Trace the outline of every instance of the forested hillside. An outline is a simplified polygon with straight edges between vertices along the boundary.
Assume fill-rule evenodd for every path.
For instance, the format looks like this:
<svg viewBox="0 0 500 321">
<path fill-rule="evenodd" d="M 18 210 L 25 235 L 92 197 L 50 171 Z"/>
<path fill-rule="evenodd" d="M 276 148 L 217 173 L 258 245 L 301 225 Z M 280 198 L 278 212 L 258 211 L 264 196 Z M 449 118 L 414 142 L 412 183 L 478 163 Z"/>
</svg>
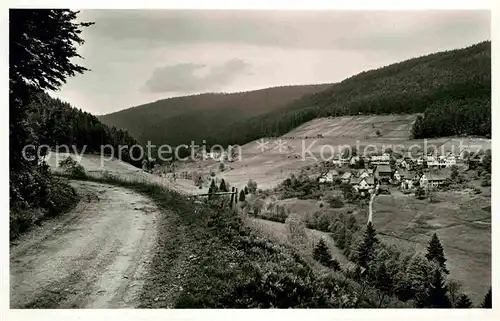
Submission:
<svg viewBox="0 0 500 321">
<path fill-rule="evenodd" d="M 224 144 L 242 144 L 266 136 L 279 136 L 304 123 L 318 117 L 365 114 L 381 114 L 426 113 L 417 123 L 413 133 L 416 138 L 467 134 L 488 136 L 491 132 L 491 42 L 483 42 L 464 49 L 442 52 L 398 63 L 375 70 L 364 72 L 340 82 L 321 92 L 305 96 L 289 104 L 264 115 L 243 121 L 228 127 L 219 135 L 212 136 L 209 142 Z"/>
<path fill-rule="evenodd" d="M 40 145 L 47 145 L 51 147 L 62 146 L 68 146 L 73 152 L 73 145 L 79 152 L 85 148 L 84 152 L 101 152 L 101 146 L 112 145 L 115 152 L 115 156 L 120 158 L 125 161 L 137 166 L 141 166 L 141 162 L 138 155 L 134 155 L 135 161 L 131 160 L 127 150 L 122 149 L 122 155 L 118 155 L 118 146 L 132 146 L 138 144 L 135 138 L 130 135 L 127 131 L 108 126 L 100 122 L 96 116 L 73 107 L 68 103 L 52 97 L 45 92 L 41 92 L 30 102 L 29 115 L 29 121 L 31 127 L 38 138 Z M 132 150 L 141 153 L 138 149 Z"/>
<path fill-rule="evenodd" d="M 292 86 L 276 87 L 253 91 L 227 94 L 223 93 L 211 93 L 166 99 L 135 107 L 98 117 L 103 123 L 120 128 L 124 128 L 141 142 L 145 143 L 149 140 L 157 144 L 167 144 L 176 145 L 188 143 L 192 140 L 199 142 L 208 137 L 219 137 L 221 130 L 236 122 L 256 116 L 261 115 L 312 92 L 318 92 L 330 86 L 330 84 Z"/>
</svg>

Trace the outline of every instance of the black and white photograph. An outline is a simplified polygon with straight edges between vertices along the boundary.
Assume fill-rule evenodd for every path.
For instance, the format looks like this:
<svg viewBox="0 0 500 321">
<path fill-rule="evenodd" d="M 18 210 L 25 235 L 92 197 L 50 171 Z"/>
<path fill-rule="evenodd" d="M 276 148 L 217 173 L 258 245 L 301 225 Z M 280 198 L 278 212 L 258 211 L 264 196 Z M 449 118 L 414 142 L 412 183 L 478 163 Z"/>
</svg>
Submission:
<svg viewBox="0 0 500 321">
<path fill-rule="evenodd" d="M 493 309 L 492 184 L 492 11 L 485 9 L 372 10 L 202 9 L 89 9 L 67 4 L 73 9 L 11 6 L 8 10 L 9 195 L 8 254 L 6 305 L 9 310 L 90 309 L 410 309 L 416 312 L 431 309 Z"/>
</svg>

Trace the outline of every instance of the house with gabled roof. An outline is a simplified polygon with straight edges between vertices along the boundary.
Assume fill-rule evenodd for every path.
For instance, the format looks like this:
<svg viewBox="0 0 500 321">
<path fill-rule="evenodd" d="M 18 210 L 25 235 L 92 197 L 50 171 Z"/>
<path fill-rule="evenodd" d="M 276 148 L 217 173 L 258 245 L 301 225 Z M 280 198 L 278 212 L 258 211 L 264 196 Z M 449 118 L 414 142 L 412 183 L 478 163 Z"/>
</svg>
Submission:
<svg viewBox="0 0 500 321">
<path fill-rule="evenodd" d="M 376 178 L 380 181 L 389 181 L 392 177 L 392 170 L 390 166 L 388 165 L 378 165 L 375 171 L 375 178 Z"/>
<path fill-rule="evenodd" d="M 402 159 L 399 165 L 400 168 L 403 168 L 407 170 L 410 170 L 411 166 L 410 162 L 408 160 L 404 159 Z"/>
<path fill-rule="evenodd" d="M 411 178 L 414 174 L 407 170 L 403 169 L 398 169 L 394 172 L 393 176 L 395 180 L 400 181 L 404 180 L 405 179 L 411 179 Z"/>
<path fill-rule="evenodd" d="M 346 171 L 341 177 L 342 182 L 345 183 L 349 183 L 351 179 L 352 175 L 353 174 L 349 171 Z"/>
<path fill-rule="evenodd" d="M 353 177 L 350 182 L 353 188 L 358 192 L 362 193 L 366 192 L 370 192 L 375 186 L 375 182 L 374 177 L 367 177 L 359 178 Z"/>
<path fill-rule="evenodd" d="M 362 169 L 358 171 L 358 174 L 357 172 L 359 178 L 363 178 L 373 176 L 373 169 Z"/>
<path fill-rule="evenodd" d="M 335 178 L 339 177 L 339 173 L 337 170 L 333 169 L 332 169 L 327 172 L 323 173 L 319 178 L 319 182 L 321 183 L 325 183 L 327 182 L 329 183 L 334 182 Z"/>
<path fill-rule="evenodd" d="M 424 173 L 420 178 L 420 186 L 425 187 L 423 188 L 432 187 L 436 187 L 441 185 L 446 181 L 446 177 L 443 175 L 439 173 L 434 173 L 428 172 L 430 173 Z"/>
</svg>

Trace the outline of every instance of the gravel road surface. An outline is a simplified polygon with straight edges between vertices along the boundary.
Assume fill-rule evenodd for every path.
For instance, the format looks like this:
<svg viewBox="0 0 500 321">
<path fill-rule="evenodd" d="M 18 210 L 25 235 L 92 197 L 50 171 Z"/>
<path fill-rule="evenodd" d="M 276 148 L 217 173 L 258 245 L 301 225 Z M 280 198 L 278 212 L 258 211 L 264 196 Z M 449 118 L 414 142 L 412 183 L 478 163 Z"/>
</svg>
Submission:
<svg viewBox="0 0 500 321">
<path fill-rule="evenodd" d="M 133 308 L 139 305 L 138 300 L 151 259 L 156 242 L 158 210 L 151 200 L 128 189 L 91 182 L 71 182 L 83 199 L 74 210 L 60 218 L 47 221 L 41 226 L 24 235 L 10 247 L 10 308 Z"/>
</svg>

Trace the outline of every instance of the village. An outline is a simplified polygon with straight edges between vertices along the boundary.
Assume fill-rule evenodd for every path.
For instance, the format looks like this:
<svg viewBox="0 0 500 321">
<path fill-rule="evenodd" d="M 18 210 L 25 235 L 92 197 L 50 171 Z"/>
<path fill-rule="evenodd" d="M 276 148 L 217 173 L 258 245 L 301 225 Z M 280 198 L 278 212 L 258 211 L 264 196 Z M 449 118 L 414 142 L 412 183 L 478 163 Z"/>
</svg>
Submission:
<svg viewBox="0 0 500 321">
<path fill-rule="evenodd" d="M 457 172 L 474 168 L 483 162 L 485 151 L 473 154 L 467 150 L 462 150 L 458 155 L 449 152 L 444 155 L 437 155 L 437 153 L 431 153 L 414 158 L 404 157 L 391 153 L 391 151 L 385 152 L 381 155 L 355 156 L 344 158 L 339 156 L 326 165 L 327 170 L 323 171 L 318 178 L 319 183 L 332 183 L 337 182 L 351 185 L 354 190 L 364 196 L 371 193 L 375 190 L 388 191 L 387 187 L 396 188 L 406 193 L 413 192 L 419 187 L 425 190 L 438 188 L 447 184 L 454 168 Z"/>
</svg>

